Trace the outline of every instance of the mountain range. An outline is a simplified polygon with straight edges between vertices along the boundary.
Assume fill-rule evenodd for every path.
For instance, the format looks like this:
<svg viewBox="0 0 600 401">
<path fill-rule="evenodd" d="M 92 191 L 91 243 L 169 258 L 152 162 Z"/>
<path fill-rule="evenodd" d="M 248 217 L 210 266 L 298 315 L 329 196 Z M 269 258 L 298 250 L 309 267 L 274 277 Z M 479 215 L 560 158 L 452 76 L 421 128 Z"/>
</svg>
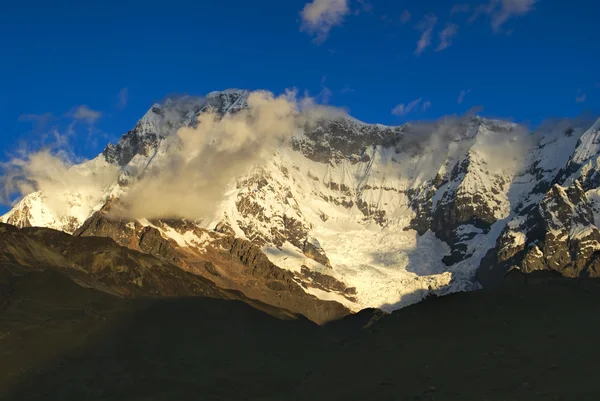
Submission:
<svg viewBox="0 0 600 401">
<path fill-rule="evenodd" d="M 43 249 L 42 261 L 65 268 L 76 282 L 122 296 L 207 294 L 216 298 L 237 299 L 288 316 L 303 315 L 320 324 L 372 307 L 389 312 L 431 297 L 501 285 L 507 276 L 545 271 L 571 278 L 600 277 L 600 154 L 600 120 L 564 119 L 547 123 L 532 131 L 516 123 L 471 115 L 448 117 L 432 122 L 416 122 L 393 127 L 361 122 L 340 111 L 327 108 L 286 109 L 286 100 L 260 92 L 230 89 L 199 98 L 183 97 L 153 105 L 130 131 L 92 160 L 59 169 L 61 177 L 29 177 L 33 187 L 0 221 L 18 228 L 5 230 L 4 239 L 20 243 L 19 247 L 5 247 L 4 258 L 15 265 L 34 265 L 20 249 Z M 57 230 L 46 239 L 31 226 Z M 90 266 L 111 266 L 110 272 L 88 271 Z"/>
</svg>

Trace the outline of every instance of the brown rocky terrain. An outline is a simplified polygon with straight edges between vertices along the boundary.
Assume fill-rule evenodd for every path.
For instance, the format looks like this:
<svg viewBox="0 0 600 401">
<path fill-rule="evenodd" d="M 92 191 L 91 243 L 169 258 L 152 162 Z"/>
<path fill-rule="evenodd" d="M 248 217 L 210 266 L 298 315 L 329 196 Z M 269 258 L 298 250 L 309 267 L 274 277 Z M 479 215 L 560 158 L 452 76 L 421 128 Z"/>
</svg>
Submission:
<svg viewBox="0 0 600 401">
<path fill-rule="evenodd" d="M 90 230 L 91 224 L 74 236 L 46 228 L 27 228 L 19 229 L 10 225 L 0 224 L 0 262 L 10 276 L 19 276 L 34 271 L 50 269 L 68 277 L 80 285 L 125 298 L 201 296 L 216 298 L 241 300 L 282 317 L 296 318 L 300 314 L 321 324 L 341 317 L 349 313 L 343 306 L 334 302 L 322 301 L 304 292 L 293 280 L 290 273 L 276 267 L 255 247 L 248 242 L 227 237 L 219 238 L 217 247 L 223 252 L 201 257 L 172 245 L 151 227 L 134 227 L 130 233 L 140 232 L 135 246 L 131 243 L 132 237 L 126 237 L 127 230 L 119 230 L 118 242 L 130 246 L 125 247 L 102 235 L 119 228 L 119 220 L 93 220 L 99 236 L 85 236 L 85 230 Z"/>
</svg>

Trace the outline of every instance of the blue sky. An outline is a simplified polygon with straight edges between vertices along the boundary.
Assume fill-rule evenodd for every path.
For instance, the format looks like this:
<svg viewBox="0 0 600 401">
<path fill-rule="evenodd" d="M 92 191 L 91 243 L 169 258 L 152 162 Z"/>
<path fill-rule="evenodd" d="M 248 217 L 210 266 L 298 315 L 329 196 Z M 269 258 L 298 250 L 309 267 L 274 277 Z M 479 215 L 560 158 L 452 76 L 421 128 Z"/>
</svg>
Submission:
<svg viewBox="0 0 600 401">
<path fill-rule="evenodd" d="M 462 113 L 476 106 L 483 107 L 482 114 L 536 124 L 548 117 L 576 116 L 587 111 L 600 116 L 600 2 L 589 0 L 404 0 L 310 0 L 135 1 L 34 1 L 5 3 L 0 18 L 0 140 L 5 158 L 23 142 L 33 147 L 42 142 L 52 142 L 52 129 L 62 134 L 70 132 L 68 146 L 80 157 L 92 157 L 134 125 L 152 103 L 174 93 L 201 94 L 225 88 L 267 89 L 277 93 L 293 86 L 333 105 L 348 108 L 353 116 L 365 121 L 395 124 L 414 119 L 433 119 L 447 114 Z"/>
</svg>

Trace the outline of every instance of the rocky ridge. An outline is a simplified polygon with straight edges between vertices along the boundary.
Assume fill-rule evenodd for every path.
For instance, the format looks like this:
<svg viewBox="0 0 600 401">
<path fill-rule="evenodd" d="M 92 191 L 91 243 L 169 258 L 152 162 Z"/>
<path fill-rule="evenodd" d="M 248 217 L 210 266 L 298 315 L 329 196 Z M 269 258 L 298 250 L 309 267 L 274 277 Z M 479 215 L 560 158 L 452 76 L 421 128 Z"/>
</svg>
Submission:
<svg viewBox="0 0 600 401">
<path fill-rule="evenodd" d="M 418 301 L 429 295 L 468 290 L 497 282 L 510 270 L 518 268 L 525 272 L 549 269 L 570 277 L 597 275 L 598 231 L 594 219 L 599 212 L 598 120 L 595 124 L 565 121 L 527 133 L 515 123 L 471 117 L 395 127 L 366 124 L 345 116 L 331 117 L 305 127 L 268 159 L 254 166 L 246 175 L 235 178 L 214 215 L 200 217 L 195 221 L 170 220 L 150 221 L 143 219 L 116 222 L 103 214 L 149 167 L 160 168 L 162 147 L 179 127 L 195 125 L 195 116 L 210 108 L 220 114 L 234 113 L 245 108 L 248 91 L 229 90 L 211 93 L 204 99 L 185 99 L 154 106 L 116 145 L 109 144 L 103 153 L 88 163 L 90 171 L 117 168 L 119 177 L 104 189 L 101 196 L 78 203 L 86 213 L 55 215 L 43 193 L 30 193 L 2 220 L 20 226 L 47 226 L 77 235 L 111 236 L 119 244 L 157 256 L 185 270 L 215 280 L 219 286 L 244 291 L 251 297 L 252 281 L 219 268 L 219 263 L 205 264 L 205 259 L 238 258 L 244 268 L 266 280 L 258 292 L 283 288 L 337 301 L 354 310 L 370 307 L 393 309 Z M 276 285 L 268 280 L 273 273 L 279 281 Z"/>
</svg>

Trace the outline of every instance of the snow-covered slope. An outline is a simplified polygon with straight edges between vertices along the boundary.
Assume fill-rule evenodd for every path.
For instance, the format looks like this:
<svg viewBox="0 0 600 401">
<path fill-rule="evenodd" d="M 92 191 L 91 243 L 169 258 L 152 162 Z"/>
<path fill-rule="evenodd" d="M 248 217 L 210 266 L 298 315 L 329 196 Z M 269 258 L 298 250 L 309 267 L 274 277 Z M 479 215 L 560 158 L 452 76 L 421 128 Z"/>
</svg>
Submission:
<svg viewBox="0 0 600 401">
<path fill-rule="evenodd" d="M 600 213 L 600 194 L 595 174 L 598 161 L 597 137 L 600 120 L 590 128 L 564 122 L 529 134 L 516 124 L 477 117 L 395 127 L 366 124 L 346 116 L 329 117 L 294 133 L 291 141 L 283 143 L 267 157 L 231 181 L 210 214 L 200 216 L 192 223 L 197 228 L 247 239 L 259 246 L 273 263 L 292 272 L 305 291 L 323 299 L 335 300 L 354 310 L 375 306 L 390 310 L 419 301 L 428 295 L 476 289 L 480 285 L 475 276 L 483 260 L 489 270 L 490 255 L 496 255 L 494 266 L 522 254 L 533 240 L 532 210 L 538 210 L 557 179 L 580 180 L 591 214 Z M 29 194 L 1 219 L 16 225 L 48 226 L 71 233 L 109 201 L 119 199 L 149 170 L 159 170 L 170 163 L 168 155 L 173 145 L 170 140 L 180 127 L 195 126 L 197 114 L 210 110 L 222 115 L 246 109 L 249 92 L 238 90 L 209 93 L 205 99 L 185 98 L 154 105 L 130 132 L 126 133 L 116 145 L 109 144 L 103 153 L 85 165 L 95 174 L 111 168 L 118 171 L 113 182 L 91 195 L 77 190 L 61 195 L 62 209 L 42 191 Z M 211 245 L 183 226 L 165 222 L 159 232 L 179 247 L 200 250 Z M 587 222 L 567 227 L 570 237 L 581 237 L 583 230 L 598 232 L 587 214 Z M 152 223 L 140 218 L 136 224 L 147 226 Z"/>
</svg>

